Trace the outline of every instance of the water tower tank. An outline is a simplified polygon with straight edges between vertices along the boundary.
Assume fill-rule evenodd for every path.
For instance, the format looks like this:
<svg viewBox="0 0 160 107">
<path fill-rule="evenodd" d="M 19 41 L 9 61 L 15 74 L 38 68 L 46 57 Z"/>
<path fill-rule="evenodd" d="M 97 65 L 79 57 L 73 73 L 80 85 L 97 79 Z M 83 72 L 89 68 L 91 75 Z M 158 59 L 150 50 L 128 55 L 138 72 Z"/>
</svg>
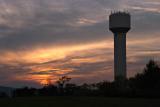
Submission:
<svg viewBox="0 0 160 107">
<path fill-rule="evenodd" d="M 114 12 L 116 13 L 112 13 L 109 17 L 109 29 L 113 32 L 125 32 L 126 33 L 130 30 L 131 26 L 131 18 L 129 13 L 123 12 Z"/>
</svg>

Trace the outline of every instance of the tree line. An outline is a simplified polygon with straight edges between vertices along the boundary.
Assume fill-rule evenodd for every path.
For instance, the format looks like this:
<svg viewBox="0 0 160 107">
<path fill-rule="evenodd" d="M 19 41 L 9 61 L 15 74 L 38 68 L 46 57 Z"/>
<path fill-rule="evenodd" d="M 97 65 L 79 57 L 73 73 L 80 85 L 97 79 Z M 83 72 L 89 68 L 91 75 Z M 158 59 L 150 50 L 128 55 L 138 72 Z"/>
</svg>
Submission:
<svg viewBox="0 0 160 107">
<path fill-rule="evenodd" d="M 112 81 L 114 82 L 105 81 L 97 83 L 92 84 L 88 84 L 84 83 L 83 85 L 78 85 L 70 83 L 68 82 L 72 79 L 66 76 L 61 77 L 57 82 L 57 85 L 51 84 L 46 85 L 42 88 L 38 89 L 34 88 L 30 88 L 26 87 L 17 89 L 14 91 L 14 97 L 20 97 L 39 96 L 97 96 L 116 97 L 149 97 L 153 98 L 157 97 L 160 98 L 160 68 L 157 63 L 153 60 L 150 60 L 146 65 L 146 66 L 143 71 L 144 72 L 139 73 L 133 77 L 130 78 L 123 81 Z"/>
</svg>

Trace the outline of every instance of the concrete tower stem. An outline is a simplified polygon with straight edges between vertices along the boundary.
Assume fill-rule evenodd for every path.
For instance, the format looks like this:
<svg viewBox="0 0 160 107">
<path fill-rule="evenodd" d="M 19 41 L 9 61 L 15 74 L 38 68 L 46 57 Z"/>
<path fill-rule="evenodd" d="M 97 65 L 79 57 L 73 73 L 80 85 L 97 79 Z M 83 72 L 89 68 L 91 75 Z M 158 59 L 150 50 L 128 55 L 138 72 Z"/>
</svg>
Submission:
<svg viewBox="0 0 160 107">
<path fill-rule="evenodd" d="M 114 33 L 114 67 L 115 73 L 114 77 L 116 81 L 117 79 L 118 81 L 126 78 L 126 34 L 124 33 Z"/>
</svg>

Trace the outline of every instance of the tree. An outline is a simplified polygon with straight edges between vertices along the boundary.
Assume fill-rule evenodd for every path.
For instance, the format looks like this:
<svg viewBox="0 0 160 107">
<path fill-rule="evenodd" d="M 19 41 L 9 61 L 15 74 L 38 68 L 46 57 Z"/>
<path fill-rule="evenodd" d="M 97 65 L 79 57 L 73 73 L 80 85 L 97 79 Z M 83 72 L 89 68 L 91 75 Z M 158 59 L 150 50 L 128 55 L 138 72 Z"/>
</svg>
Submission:
<svg viewBox="0 0 160 107">
<path fill-rule="evenodd" d="M 64 92 L 64 85 L 72 79 L 67 76 L 63 76 L 59 78 L 57 82 L 60 94 L 62 94 L 63 96 Z"/>
<path fill-rule="evenodd" d="M 62 88 L 63 88 L 65 84 L 71 80 L 72 79 L 66 76 L 62 76 L 62 78 L 61 76 L 57 82 L 58 86 Z"/>
<path fill-rule="evenodd" d="M 158 65 L 154 60 L 150 60 L 148 64 L 146 64 L 146 66 L 141 74 L 140 73 L 135 76 L 136 77 L 129 80 L 131 80 L 133 84 L 131 85 L 135 85 L 136 88 L 147 89 L 152 89 L 159 86 L 160 82 L 160 69 Z"/>
</svg>

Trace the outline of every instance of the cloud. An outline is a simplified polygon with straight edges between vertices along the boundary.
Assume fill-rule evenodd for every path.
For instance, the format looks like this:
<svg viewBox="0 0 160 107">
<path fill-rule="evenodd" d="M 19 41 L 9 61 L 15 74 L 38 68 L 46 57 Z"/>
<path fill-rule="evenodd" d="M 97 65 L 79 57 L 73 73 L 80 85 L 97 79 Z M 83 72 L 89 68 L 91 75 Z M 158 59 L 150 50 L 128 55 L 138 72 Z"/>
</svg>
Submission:
<svg viewBox="0 0 160 107">
<path fill-rule="evenodd" d="M 3 1 L 1 7 L 0 5 L 1 10 L 5 9 L 5 11 L 1 11 L 0 14 L 4 17 L 1 17 L 2 22 L 1 27 L 1 31 L 0 46 L 1 50 L 22 50 L 34 48 L 39 47 L 44 47 L 50 45 L 55 46 L 59 45 L 74 44 L 80 44 L 93 42 L 99 40 L 99 41 L 104 39 L 111 38 L 111 34 L 108 30 L 108 23 L 107 18 L 109 14 L 104 10 L 107 8 L 111 9 L 114 8 L 116 9 L 121 8 L 121 4 L 125 2 L 128 7 L 131 6 L 129 9 L 131 11 L 133 22 L 132 31 L 130 35 L 134 35 L 133 37 L 137 38 L 136 34 L 137 35 L 142 35 L 138 37 L 148 36 L 154 32 L 158 32 L 159 25 L 157 22 L 160 16 L 156 13 L 152 11 L 147 11 L 143 10 L 143 1 L 138 1 L 122 0 L 117 1 L 111 0 L 106 1 L 102 0 L 96 1 L 98 0 L 77 0 L 73 1 L 71 0 L 67 1 L 67 2 L 63 0 L 59 1 L 53 0 L 55 1 L 48 0 L 44 1 L 40 0 L 34 0 L 36 1 L 31 0 L 27 1 L 22 0 L 21 2 L 18 0 L 13 1 L 7 0 L 8 1 Z M 137 12 L 135 9 L 137 2 L 139 2 L 140 12 Z"/>
<path fill-rule="evenodd" d="M 132 30 L 127 34 L 128 60 L 128 76 L 133 76 L 142 69 L 147 61 L 154 56 L 158 61 L 159 57 L 159 27 L 160 29 L 159 21 L 160 15 L 159 0 L 150 1 L 152 0 L 87 0 L 15 0 L 0 0 L 0 43 L 1 61 L 0 59 L 1 68 L 0 72 L 4 75 L 0 76 L 0 80 L 7 79 L 1 83 L 8 84 L 19 84 L 23 85 L 22 83 L 30 84 L 34 85 L 40 83 L 51 76 L 54 81 L 61 75 L 70 75 L 73 77 L 73 81 L 77 83 L 88 82 L 95 82 L 103 80 L 113 80 L 113 34 L 108 29 L 108 17 L 112 9 L 113 10 L 128 10 L 132 16 Z"/>
</svg>

